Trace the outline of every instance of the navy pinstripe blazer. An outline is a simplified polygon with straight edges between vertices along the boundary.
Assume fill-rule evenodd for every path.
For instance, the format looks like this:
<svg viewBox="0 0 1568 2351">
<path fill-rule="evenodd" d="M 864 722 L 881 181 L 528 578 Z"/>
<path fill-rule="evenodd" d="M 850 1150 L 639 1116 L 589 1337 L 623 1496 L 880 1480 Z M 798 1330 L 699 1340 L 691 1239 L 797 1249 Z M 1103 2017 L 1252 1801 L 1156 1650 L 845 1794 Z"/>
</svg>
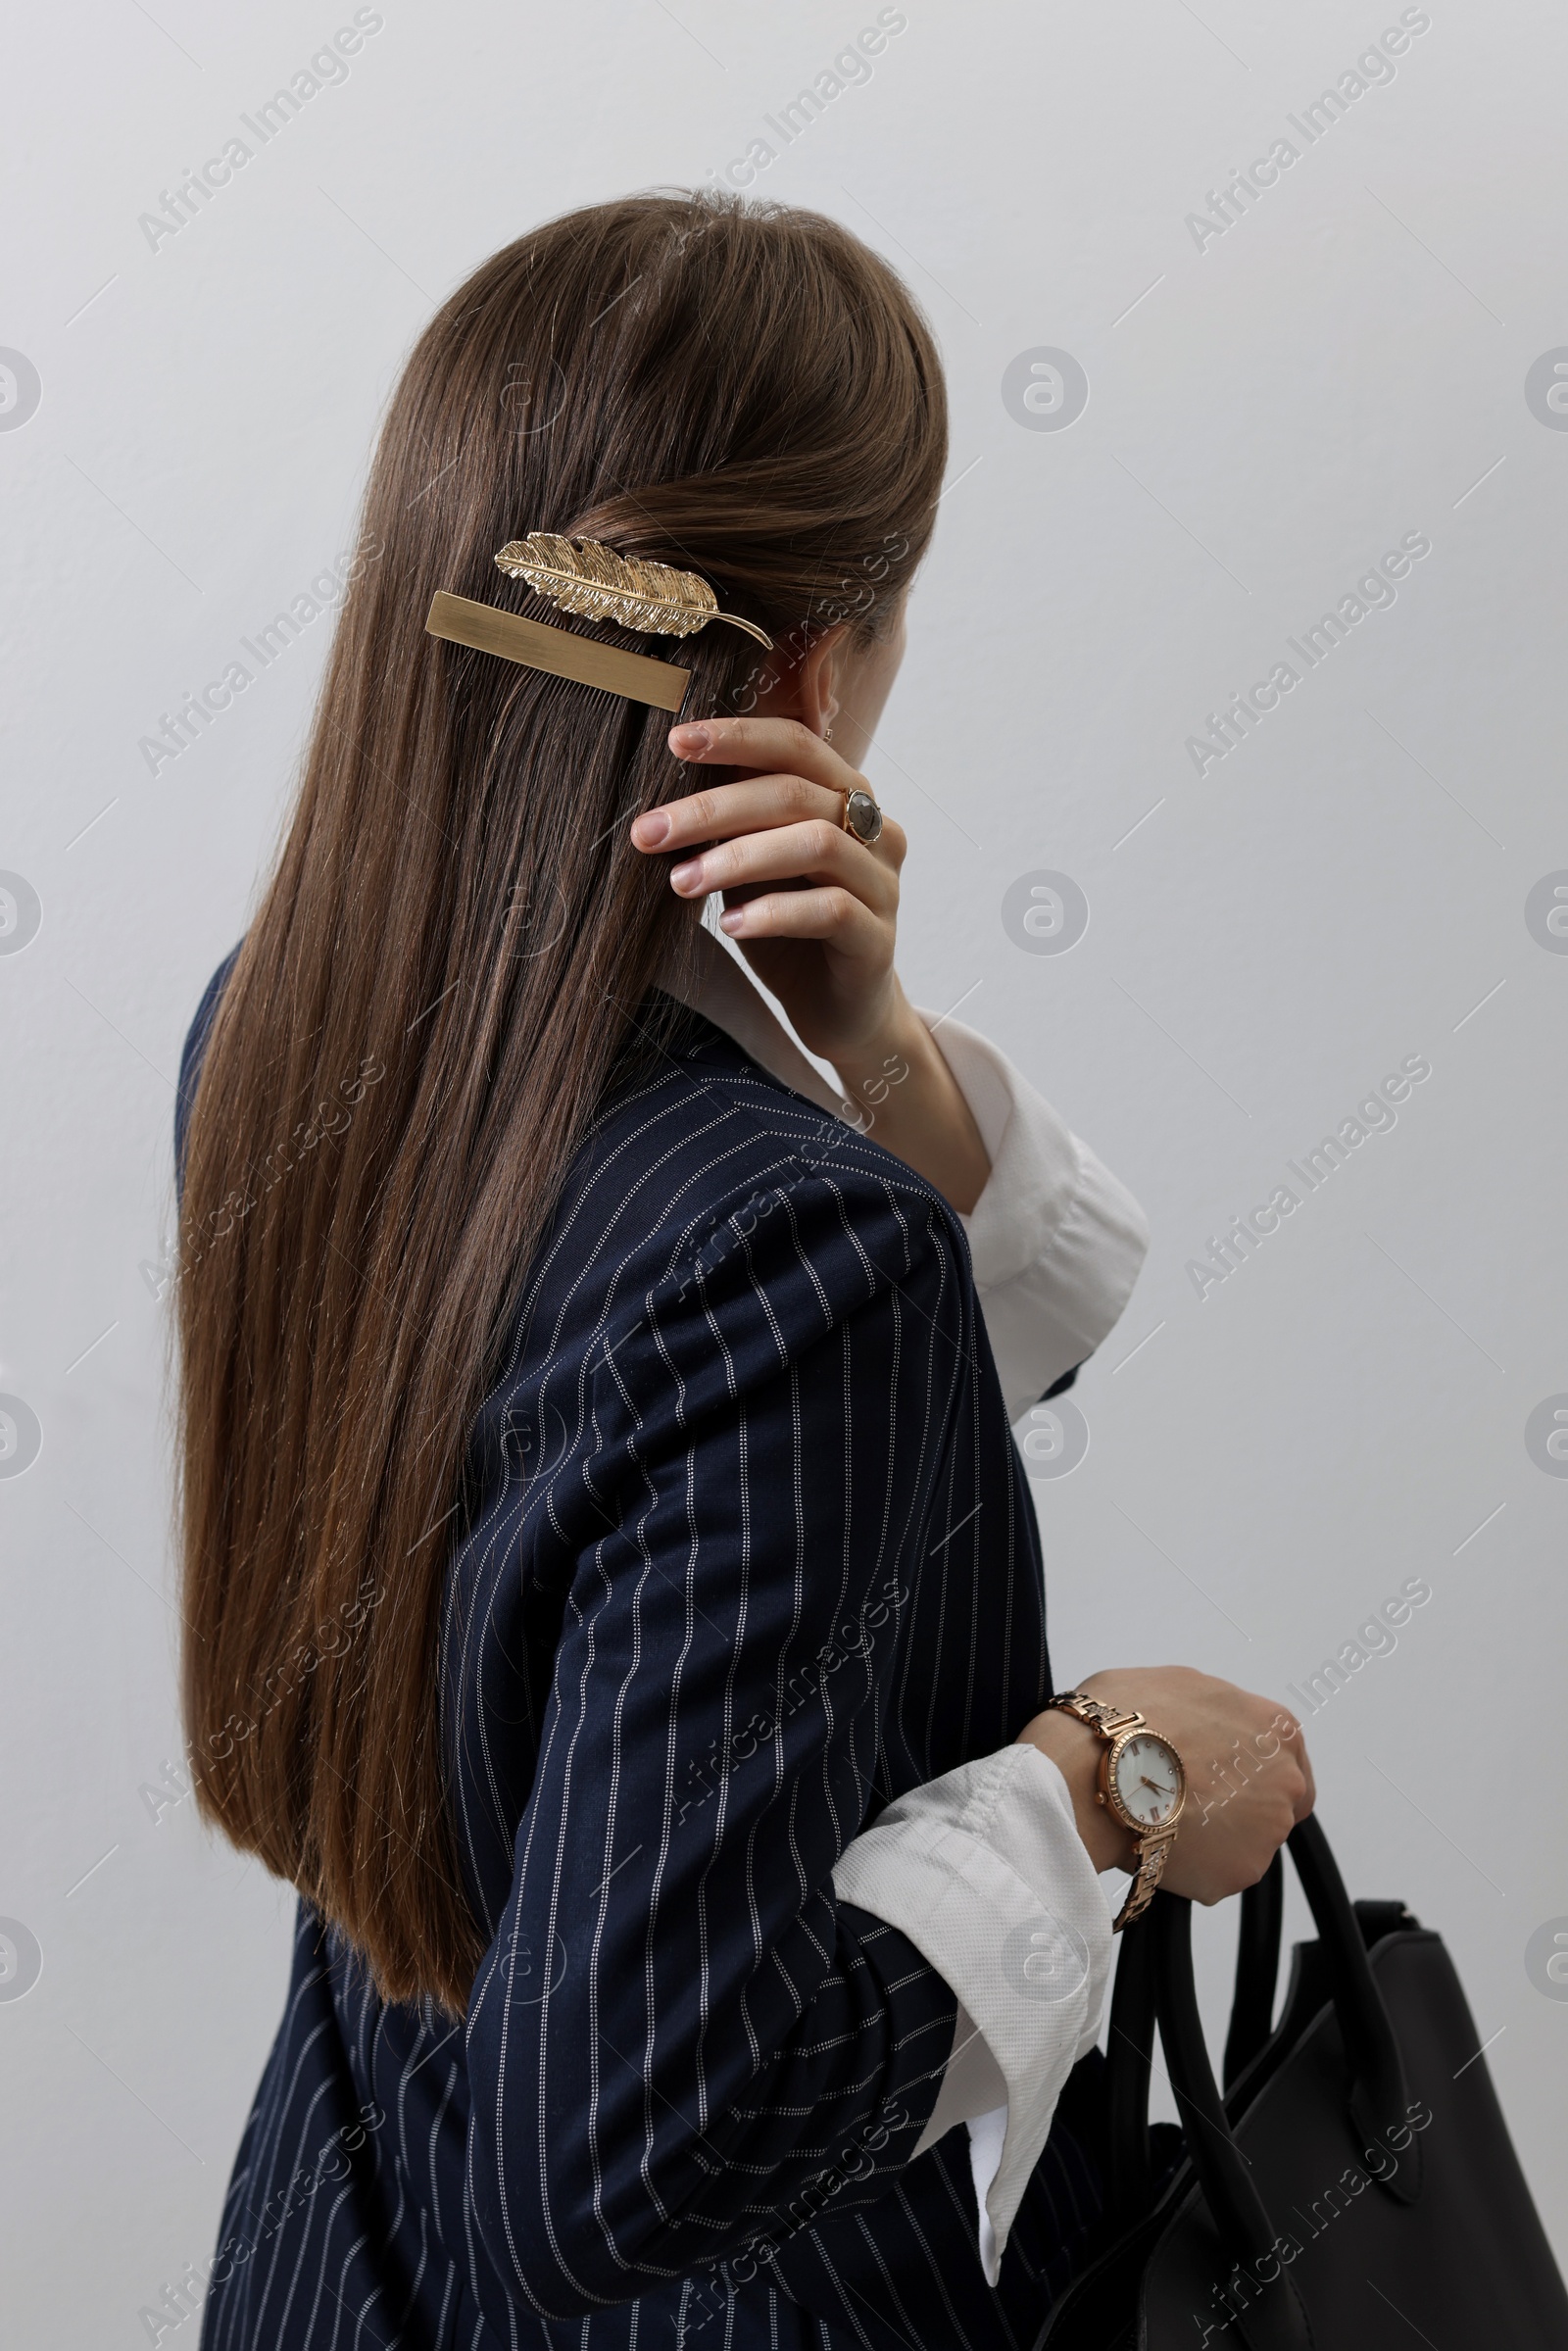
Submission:
<svg viewBox="0 0 1568 2351">
<path fill-rule="evenodd" d="M 996 2291 L 981 2274 L 966 2134 L 960 2127 L 911 2164 L 953 2040 L 955 1996 L 903 1935 L 834 1896 L 834 1860 L 893 1796 L 1010 1740 L 1051 1691 L 1038 1539 L 955 1212 L 917 1173 L 776 1081 L 700 1014 L 680 1012 L 658 1059 L 622 1076 L 576 1157 L 472 1440 L 442 1627 L 443 1747 L 468 1893 L 489 1939 L 464 2029 L 427 2007 L 382 2004 L 351 1948 L 301 1902 L 288 2005 L 239 2148 L 205 2303 L 202 2351 L 362 2351 L 371 2345 L 733 2351 L 858 2344 L 872 2351 L 1026 2350 L 1098 2208 L 1097 2169 L 1060 2117 L 1013 2229 Z M 207 1030 L 227 962 L 205 995 L 182 1059 L 176 1160 Z"/>
</svg>

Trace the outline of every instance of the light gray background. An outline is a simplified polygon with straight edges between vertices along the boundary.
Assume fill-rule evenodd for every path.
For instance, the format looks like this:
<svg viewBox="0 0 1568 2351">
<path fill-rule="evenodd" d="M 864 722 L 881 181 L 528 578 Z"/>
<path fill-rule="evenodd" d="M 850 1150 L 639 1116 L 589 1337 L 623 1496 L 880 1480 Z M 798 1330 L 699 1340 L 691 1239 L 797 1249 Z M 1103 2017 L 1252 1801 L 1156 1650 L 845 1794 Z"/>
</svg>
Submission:
<svg viewBox="0 0 1568 2351">
<path fill-rule="evenodd" d="M 757 192 L 832 211 L 907 273 L 946 349 L 954 406 L 952 479 L 873 775 L 911 834 L 903 962 L 913 995 L 987 1029 L 1143 1199 L 1155 1243 L 1126 1318 L 1077 1390 L 1092 1442 L 1070 1477 L 1038 1482 L 1058 1674 L 1175 1657 L 1280 1693 L 1413 1575 L 1434 1596 L 1309 1724 L 1324 1816 L 1356 1892 L 1402 1895 L 1447 1937 L 1546 2222 L 1568 2253 L 1563 2131 L 1568 2007 L 1529 1980 L 1526 1942 L 1568 1909 L 1563 1824 L 1564 1483 L 1526 1454 L 1526 1416 L 1568 1384 L 1563 1229 L 1565 959 L 1526 931 L 1526 893 L 1568 861 L 1561 763 L 1561 564 L 1568 440 L 1526 407 L 1526 370 L 1568 337 L 1561 131 L 1568 26 L 1544 0 L 1433 0 L 1430 30 L 1233 226 L 1199 250 L 1185 218 L 1399 18 L 1384 0 L 1111 0 L 1096 7 L 909 0 L 906 30 L 762 172 Z M 238 933 L 282 816 L 330 624 L 323 617 L 182 756 L 150 774 L 138 741 L 349 544 L 368 447 L 405 351 L 440 297 L 494 246 L 565 206 L 723 170 L 877 13 L 873 0 L 574 0 L 570 7 L 386 2 L 382 30 L 189 224 L 152 250 L 137 219 L 318 51 L 349 7 L 103 4 L 13 13 L 5 137 L 13 259 L 0 338 L 38 368 L 42 405 L 1 435 L 11 663 L 0 858 L 40 896 L 38 936 L 1 960 L 6 1123 L 0 1380 L 40 1417 L 40 1458 L 1 1490 L 6 1765 L 0 1909 L 38 1937 L 42 1978 L 0 2011 L 7 2320 L 35 2348 L 145 2342 L 139 2311 L 211 2252 L 226 2171 L 283 1999 L 292 1896 L 155 1794 L 178 1730 L 159 1276 L 170 1217 L 172 1078 L 200 987 Z M 1433 1076 L 1245 1268 L 1199 1301 L 1185 1262 L 1409 1053 Z M 1246 743 L 1199 778 L 1184 741 L 1410 530 L 1433 552 Z M 1008 886 L 1039 868 L 1070 874 L 1090 905 L 1087 934 L 1059 958 L 1020 953 L 1001 920 Z M 1004 371 L 1038 346 L 1073 355 L 1091 397 L 1067 430 L 1024 430 L 1003 404 Z M 1204 1983 L 1217 2031 L 1231 1923 L 1202 1916 Z"/>
</svg>

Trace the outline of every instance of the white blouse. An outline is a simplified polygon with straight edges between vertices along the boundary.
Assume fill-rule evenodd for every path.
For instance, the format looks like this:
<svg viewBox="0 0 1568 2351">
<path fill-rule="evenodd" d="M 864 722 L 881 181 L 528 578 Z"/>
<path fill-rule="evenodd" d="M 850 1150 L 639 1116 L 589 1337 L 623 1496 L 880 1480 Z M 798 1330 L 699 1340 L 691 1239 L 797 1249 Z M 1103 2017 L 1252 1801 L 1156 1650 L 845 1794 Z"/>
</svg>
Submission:
<svg viewBox="0 0 1568 2351">
<path fill-rule="evenodd" d="M 914 2151 L 918 2155 L 960 2122 L 968 2128 L 983 2269 L 992 2285 L 1028 2180 L 1042 2153 L 1066 2074 L 1097 2040 L 1111 1955 L 1111 1910 L 1076 1825 L 1067 1785 L 1056 1766 L 1032 1745 L 1016 1743 L 933 1780 L 893 1802 L 845 1850 L 833 1872 L 837 1894 L 900 1929 L 946 1981 L 959 2002 L 955 2037 L 934 2111 Z M 972 1112 L 991 1160 L 991 1174 L 965 1225 L 976 1286 L 1011 1421 L 1102 1342 L 1124 1309 L 1150 1241 L 1140 1205 L 995 1046 L 959 1022 L 920 1010 Z M 738 957 L 705 930 L 699 981 L 678 991 L 773 1074 L 838 1116 L 845 1107 L 776 1016 Z"/>
</svg>

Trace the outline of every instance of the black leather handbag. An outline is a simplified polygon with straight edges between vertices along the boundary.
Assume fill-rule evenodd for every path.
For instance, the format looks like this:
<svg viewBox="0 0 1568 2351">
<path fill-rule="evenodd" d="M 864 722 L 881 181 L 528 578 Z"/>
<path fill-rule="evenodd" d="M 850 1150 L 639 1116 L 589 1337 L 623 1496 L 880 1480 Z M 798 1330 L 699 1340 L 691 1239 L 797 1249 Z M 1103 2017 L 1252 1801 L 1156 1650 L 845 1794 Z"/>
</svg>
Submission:
<svg viewBox="0 0 1568 2351">
<path fill-rule="evenodd" d="M 1097 2255 L 1052 2310 L 1034 2351 L 1568 2351 L 1568 2297 L 1512 2147 L 1459 1981 L 1441 1938 L 1395 1902 L 1350 1902 L 1320 1825 L 1311 1817 L 1294 1831 L 1289 1847 L 1317 1928 L 1317 1940 L 1296 1946 L 1284 2011 L 1271 2025 L 1283 1921 L 1283 1862 L 1243 1898 L 1236 1988 L 1221 2095 L 1201 2035 L 1194 1984 L 1190 1904 L 1163 1892 L 1124 1936 L 1112 2003 L 1108 2060 L 1108 2205 Z M 1155 2021 L 1183 2125 L 1148 2125 L 1149 2087 Z"/>
</svg>

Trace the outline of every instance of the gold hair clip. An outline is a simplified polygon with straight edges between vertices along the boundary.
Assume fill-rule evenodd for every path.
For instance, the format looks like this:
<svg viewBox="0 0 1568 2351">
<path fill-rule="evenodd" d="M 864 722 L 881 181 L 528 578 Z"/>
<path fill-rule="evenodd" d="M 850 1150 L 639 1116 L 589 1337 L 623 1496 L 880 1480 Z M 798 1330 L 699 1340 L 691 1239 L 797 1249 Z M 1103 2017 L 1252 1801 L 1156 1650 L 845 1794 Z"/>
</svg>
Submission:
<svg viewBox="0 0 1568 2351">
<path fill-rule="evenodd" d="M 595 618 L 610 618 L 646 633 L 683 637 L 698 631 L 716 618 L 744 630 L 769 651 L 772 639 L 749 620 L 720 612 L 712 586 L 697 572 L 678 570 L 656 561 L 622 558 L 601 543 L 536 531 L 500 549 L 494 562 L 508 575 L 522 578 L 538 593 L 569 612 Z"/>
<path fill-rule="evenodd" d="M 602 544 L 532 532 L 525 540 L 508 543 L 494 558 L 498 566 L 564 610 L 590 618 L 611 619 L 650 634 L 688 636 L 717 617 L 744 630 L 771 651 L 771 640 L 752 622 L 719 612 L 712 587 L 699 575 L 647 560 L 623 559 Z M 691 671 L 634 654 L 441 590 L 433 597 L 425 624 L 428 634 L 670 711 L 680 710 Z"/>
<path fill-rule="evenodd" d="M 424 626 L 432 636 L 507 659 L 516 663 L 673 712 L 680 710 L 691 677 L 689 670 L 630 653 L 507 612 L 490 605 L 441 591 L 434 594 Z"/>
</svg>

